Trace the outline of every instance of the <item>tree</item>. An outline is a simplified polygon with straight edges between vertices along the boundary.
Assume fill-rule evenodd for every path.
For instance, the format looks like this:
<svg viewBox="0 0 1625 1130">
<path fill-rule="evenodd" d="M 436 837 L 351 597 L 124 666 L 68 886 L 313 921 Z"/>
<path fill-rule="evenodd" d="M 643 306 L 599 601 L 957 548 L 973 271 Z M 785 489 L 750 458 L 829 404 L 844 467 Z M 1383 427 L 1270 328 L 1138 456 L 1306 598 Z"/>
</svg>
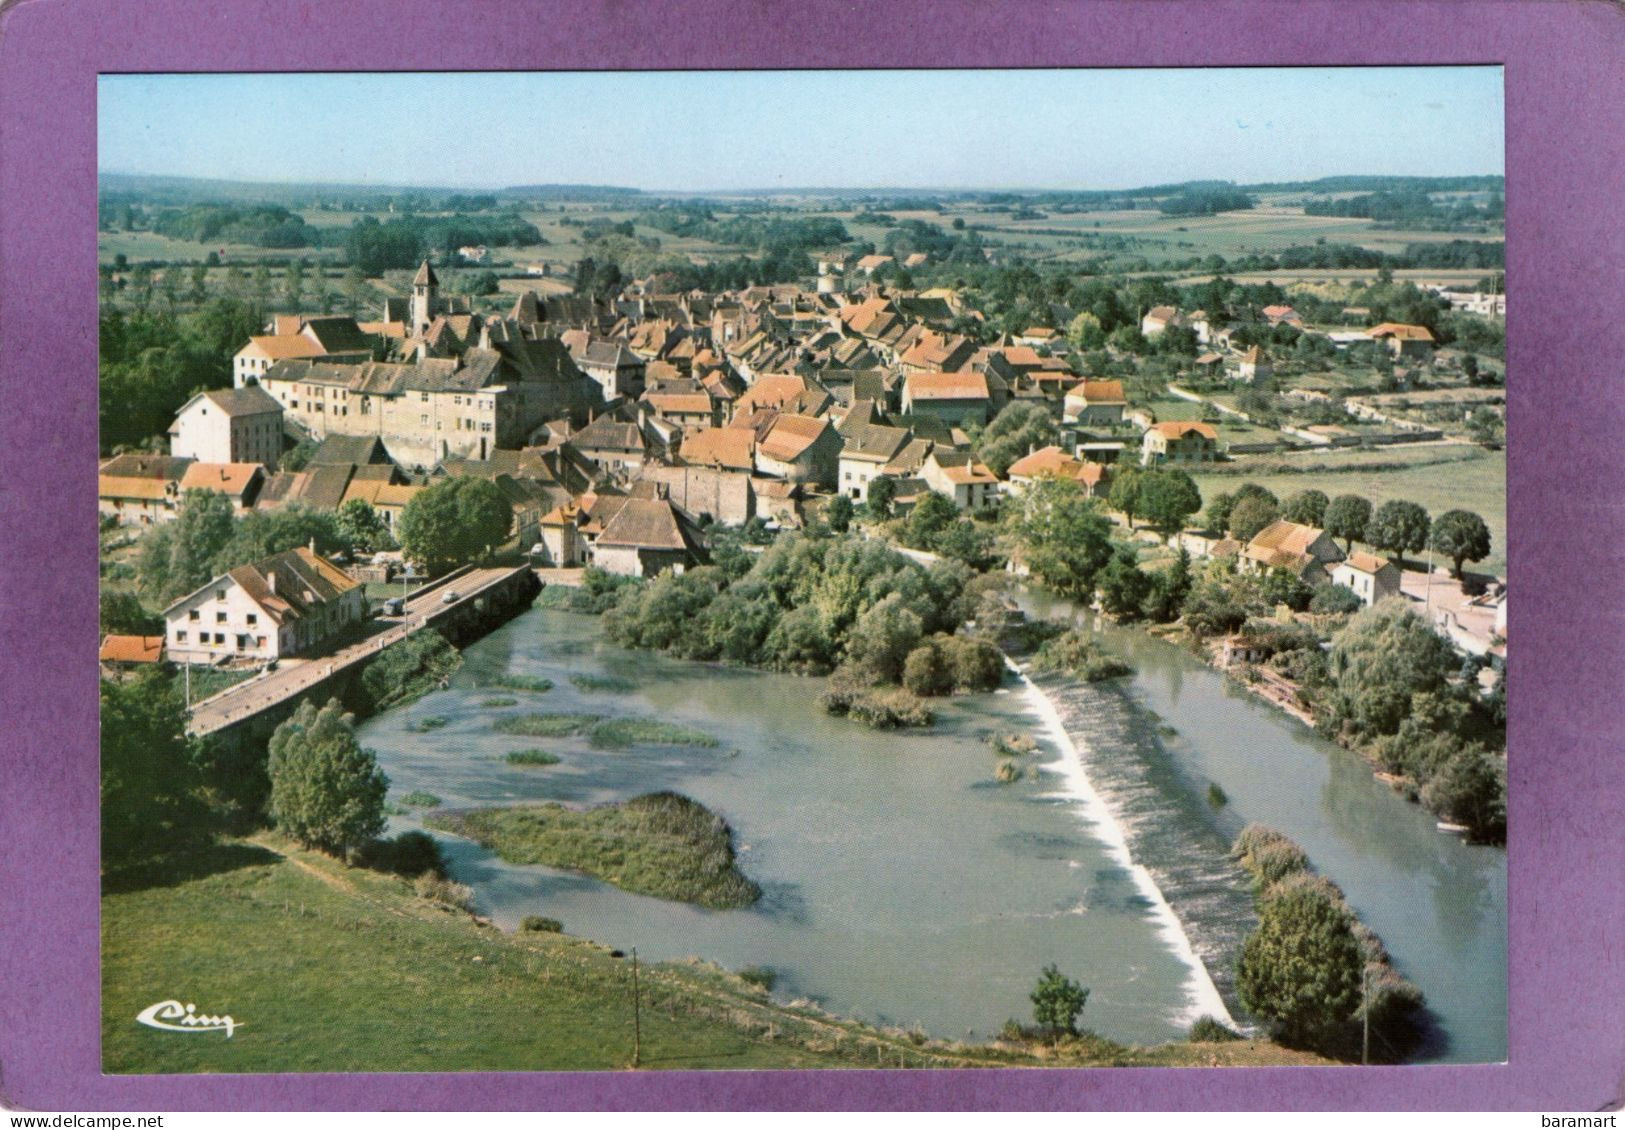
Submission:
<svg viewBox="0 0 1625 1130">
<path fill-rule="evenodd" d="M 1429 515 L 1420 505 L 1405 500 L 1389 500 L 1377 509 L 1367 527 L 1366 540 L 1377 548 L 1395 552 L 1399 558 L 1398 565 L 1403 571 L 1405 550 L 1419 551 L 1427 545 L 1430 526 Z"/>
<path fill-rule="evenodd" d="M 889 519 L 893 511 L 896 494 L 896 483 L 893 479 L 882 476 L 871 481 L 868 487 L 866 504 L 871 515 L 882 521 Z"/>
<path fill-rule="evenodd" d="M 383 518 L 372 505 L 363 498 L 352 498 L 343 503 L 337 511 L 337 522 L 340 534 L 352 549 L 362 552 L 372 552 L 393 547 L 395 543 Z"/>
<path fill-rule="evenodd" d="M 1249 541 L 1279 517 L 1278 507 L 1273 501 L 1257 496 L 1242 497 L 1238 495 L 1230 512 L 1228 531 L 1231 537 L 1244 542 Z"/>
<path fill-rule="evenodd" d="M 268 769 L 271 785 L 270 813 L 277 827 L 307 846 L 340 856 L 381 834 L 386 824 L 384 801 L 389 783 L 371 751 L 362 748 L 355 738 L 352 719 L 334 698 L 318 711 L 312 702 L 304 701 L 292 717 L 278 726 L 270 741 Z"/>
<path fill-rule="evenodd" d="M 103 860 L 113 864 L 154 856 L 196 837 L 202 830 L 203 807 L 195 792 L 199 783 L 193 744 L 185 733 L 187 711 L 168 676 L 154 667 L 125 682 L 102 680 L 100 692 L 101 750 L 101 821 Z"/>
<path fill-rule="evenodd" d="M 831 498 L 824 511 L 824 518 L 831 530 L 837 533 L 845 533 L 849 529 L 855 508 L 849 497 L 839 494 Z"/>
<path fill-rule="evenodd" d="M 1254 1014 L 1277 1025 L 1284 1043 L 1299 1045 L 1312 1042 L 1321 1032 L 1352 1017 L 1360 1002 L 1365 959 L 1348 911 L 1314 882 L 1287 880 L 1274 886 L 1261 902 L 1258 928 L 1244 941 L 1236 985 L 1244 1005 Z"/>
<path fill-rule="evenodd" d="M 1234 496 L 1228 492 L 1219 492 L 1210 499 L 1204 512 L 1204 522 L 1207 529 L 1223 533 L 1228 530 L 1230 514 L 1234 504 Z"/>
<path fill-rule="evenodd" d="M 165 622 L 161 615 L 148 611 L 134 593 L 124 591 L 102 590 L 99 599 L 99 624 L 102 634 L 140 635 L 151 636 L 164 634 Z"/>
<path fill-rule="evenodd" d="M 1045 477 L 1036 482 L 1006 508 L 1005 527 L 1023 551 L 1029 571 L 1041 584 L 1064 595 L 1087 597 L 1094 592 L 1096 573 L 1110 561 L 1112 553 L 1111 524 L 1095 501 L 1085 495 L 1080 485 L 1072 480 Z"/>
<path fill-rule="evenodd" d="M 366 273 L 361 264 L 355 262 L 347 271 L 344 277 L 343 288 L 349 311 L 352 317 L 357 316 L 362 308 L 372 295 L 372 289 L 368 281 Z"/>
<path fill-rule="evenodd" d="M 143 589 L 165 604 L 207 583 L 214 575 L 214 559 L 232 538 L 235 520 L 231 501 L 223 494 L 214 491 L 190 490 L 183 497 L 172 522 L 152 528 L 143 537 L 137 571 Z"/>
<path fill-rule="evenodd" d="M 935 548 L 937 537 L 955 523 L 959 517 L 958 509 L 953 502 L 944 496 L 933 491 L 925 493 L 916 503 L 904 523 L 903 537 L 906 543 L 916 548 L 931 550 Z"/>
<path fill-rule="evenodd" d="M 1310 489 L 1296 493 L 1286 500 L 1282 509 L 1282 516 L 1288 520 L 1303 525 L 1320 528 L 1324 520 L 1329 501 L 1328 496 L 1322 491 Z"/>
<path fill-rule="evenodd" d="M 1452 561 L 1452 575 L 1459 581 L 1462 577 L 1463 562 L 1478 561 L 1488 556 L 1491 549 L 1491 536 L 1482 518 L 1475 513 L 1459 509 L 1446 512 L 1433 522 L 1428 544 L 1434 550 Z"/>
<path fill-rule="evenodd" d="M 1309 603 L 1309 611 L 1318 614 L 1344 614 L 1358 611 L 1363 605 L 1363 600 L 1351 589 L 1341 584 L 1327 584 L 1317 588 Z"/>
<path fill-rule="evenodd" d="M 1084 311 L 1076 316 L 1066 330 L 1068 342 L 1079 353 L 1102 348 L 1106 338 L 1100 319 L 1094 314 L 1088 311 Z"/>
<path fill-rule="evenodd" d="M 1123 619 L 1134 619 L 1140 615 L 1143 602 L 1151 592 L 1153 583 L 1149 575 L 1139 568 L 1133 551 L 1125 548 L 1118 551 L 1107 566 L 1100 571 L 1098 582 L 1102 607 L 1108 613 Z"/>
<path fill-rule="evenodd" d="M 484 557 L 509 537 L 513 522 L 512 507 L 497 486 L 486 479 L 462 476 L 437 482 L 416 495 L 405 508 L 399 521 L 398 538 L 408 559 L 423 566 L 430 574 L 438 574 L 453 566 Z"/>
<path fill-rule="evenodd" d="M 1077 1035 L 1077 1019 L 1086 1005 L 1089 990 L 1062 975 L 1054 963 L 1045 967 L 1030 997 L 1033 1005 L 1035 1021 L 1050 1030 L 1052 1043 L 1058 1042 L 1060 1034 Z"/>
<path fill-rule="evenodd" d="M 848 661 L 867 672 L 877 683 L 896 683 L 900 681 L 908 655 L 920 644 L 923 634 L 922 619 L 908 607 L 901 593 L 894 592 L 862 614 L 847 635 L 846 651 Z"/>
<path fill-rule="evenodd" d="M 1166 538 L 1178 533 L 1201 507 L 1201 495 L 1193 480 L 1185 472 L 1177 470 L 1158 470 L 1145 473 L 1142 477 L 1138 502 L 1140 510 L 1156 531 Z"/>
<path fill-rule="evenodd" d="M 1140 488 L 1145 473 L 1135 468 L 1129 468 L 1119 471 L 1114 478 L 1108 498 L 1108 504 L 1114 509 L 1125 515 L 1129 528 L 1133 530 L 1133 520 L 1141 505 L 1140 496 Z"/>
<path fill-rule="evenodd" d="M 1058 431 L 1051 410 L 1045 404 L 1022 400 L 1013 400 L 1003 408 L 983 432 L 976 446 L 978 455 L 994 474 L 1003 477 L 1010 465 L 1030 452 L 1057 443 Z"/>
<path fill-rule="evenodd" d="M 1371 518 L 1372 508 L 1369 500 L 1357 495 L 1345 494 L 1331 500 L 1326 509 L 1324 516 L 1325 529 L 1332 537 L 1345 539 L 1345 552 L 1350 551 L 1355 540 L 1365 540 L 1367 528 Z"/>
<path fill-rule="evenodd" d="M 295 259 L 290 261 L 285 271 L 284 286 L 284 294 L 289 308 L 297 311 L 303 300 L 305 280 L 305 266 L 303 260 Z"/>
</svg>

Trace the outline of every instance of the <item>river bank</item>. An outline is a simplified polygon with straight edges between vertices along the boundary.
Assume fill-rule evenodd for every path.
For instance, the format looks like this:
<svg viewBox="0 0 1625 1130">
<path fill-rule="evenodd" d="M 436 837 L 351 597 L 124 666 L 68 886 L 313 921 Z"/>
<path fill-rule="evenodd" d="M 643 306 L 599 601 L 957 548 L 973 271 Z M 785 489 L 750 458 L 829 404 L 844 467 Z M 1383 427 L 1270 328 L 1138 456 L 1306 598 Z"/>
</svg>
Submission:
<svg viewBox="0 0 1625 1130">
<path fill-rule="evenodd" d="M 1237 946 L 1215 936 L 1215 924 L 1236 918 L 1236 902 L 1250 903 L 1250 892 L 1200 874 L 1177 874 L 1195 856 L 1185 843 L 1192 835 L 1208 845 L 1203 855 L 1225 853 L 1248 822 L 1266 823 L 1290 836 L 1342 888 L 1355 912 L 1384 939 L 1398 970 L 1427 994 L 1430 1027 L 1411 1062 L 1496 1062 L 1506 1055 L 1506 855 L 1503 849 L 1439 834 L 1433 817 L 1375 778 L 1368 760 L 1321 737 L 1190 652 L 1141 629 L 1125 627 L 1042 593 L 1023 591 L 1018 600 L 1030 615 L 1086 628 L 1137 668 L 1134 677 L 1099 685 L 1079 704 L 1094 714 L 1080 720 L 1105 746 L 1125 752 L 1090 767 L 1096 789 L 1122 810 L 1137 857 L 1152 870 L 1225 993 L 1221 951 Z M 1099 693 L 1102 686 L 1133 709 L 1127 713 Z M 1196 897 L 1183 902 L 1179 889 L 1188 883 Z"/>
</svg>

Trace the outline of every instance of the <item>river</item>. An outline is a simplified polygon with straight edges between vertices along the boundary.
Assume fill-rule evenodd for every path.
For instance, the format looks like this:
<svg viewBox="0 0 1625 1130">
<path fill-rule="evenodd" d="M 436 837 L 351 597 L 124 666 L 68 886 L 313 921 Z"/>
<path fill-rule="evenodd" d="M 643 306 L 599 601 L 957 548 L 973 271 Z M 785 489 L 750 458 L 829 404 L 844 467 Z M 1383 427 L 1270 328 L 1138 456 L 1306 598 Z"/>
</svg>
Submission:
<svg viewBox="0 0 1625 1130">
<path fill-rule="evenodd" d="M 733 968 L 768 966 L 777 972 L 776 997 L 814 1000 L 835 1012 L 951 1038 L 990 1038 L 1007 1018 L 1030 1019 L 1029 991 L 1049 962 L 1092 990 L 1081 1023 L 1117 1040 L 1147 1044 L 1181 1037 L 1195 1015 L 1224 1012 L 1216 987 L 1233 1001 L 1228 965 L 1250 906 L 1222 850 L 1242 821 L 1259 818 L 1294 836 L 1389 944 L 1399 965 L 1438 1005 L 1441 1034 L 1428 1054 L 1453 1060 L 1500 1059 L 1504 1049 L 1504 860 L 1458 844 L 1373 780 L 1352 756 L 1331 750 L 1364 774 L 1364 786 L 1319 744 L 1173 648 L 1132 632 L 1113 643 L 1150 647 L 1131 689 L 1094 699 L 1099 733 L 1079 742 L 1077 705 L 1056 694 L 1058 711 L 1015 678 L 998 694 L 952 699 L 931 732 L 880 733 L 825 715 L 817 703 L 822 681 L 685 662 L 608 645 L 595 618 L 535 609 L 471 646 L 452 687 L 363 724 L 361 740 L 378 753 L 396 799 L 416 789 L 438 795 L 446 808 L 552 801 L 586 805 L 671 788 L 706 804 L 734 826 L 743 869 L 764 887 L 764 899 L 747 910 L 711 911 L 626 893 L 592 878 L 504 862 L 470 842 L 441 834 L 455 877 L 473 887 L 480 910 L 508 929 L 529 913 L 560 918 L 567 930 L 659 961 L 696 956 Z M 582 739 L 518 739 L 491 731 L 494 716 L 528 710 L 631 714 L 680 722 L 716 736 L 717 749 L 592 750 Z M 987 735 L 1021 731 L 1039 738 L 1035 772 L 1014 784 L 997 784 Z M 1435 966 L 1478 969 L 1489 980 L 1474 1012 L 1432 982 Z M 1146 838 L 1145 798 L 1161 791 L 1185 832 L 1161 842 Z M 539 694 L 479 687 L 498 673 L 549 677 L 555 689 Z M 1302 771 L 1259 770 L 1246 754 L 1278 740 Z M 526 769 L 507 765 L 504 754 L 531 745 L 560 754 L 560 765 Z M 1149 785 L 1106 770 L 1099 755 L 1116 748 L 1120 766 L 1159 761 Z M 586 691 L 570 681 L 585 674 L 628 679 L 634 690 Z M 1222 810 L 1197 802 L 1211 779 L 1232 797 Z M 1182 733 L 1165 739 L 1142 708 L 1154 709 Z M 421 734 L 411 726 L 432 715 L 448 721 Z M 518 698 L 516 707 L 485 708 L 486 698 Z M 393 831 L 420 826 L 408 815 L 391 818 Z M 1500 967 L 1487 974 L 1499 937 Z M 1393 839 L 1392 823 L 1416 833 Z"/>
</svg>

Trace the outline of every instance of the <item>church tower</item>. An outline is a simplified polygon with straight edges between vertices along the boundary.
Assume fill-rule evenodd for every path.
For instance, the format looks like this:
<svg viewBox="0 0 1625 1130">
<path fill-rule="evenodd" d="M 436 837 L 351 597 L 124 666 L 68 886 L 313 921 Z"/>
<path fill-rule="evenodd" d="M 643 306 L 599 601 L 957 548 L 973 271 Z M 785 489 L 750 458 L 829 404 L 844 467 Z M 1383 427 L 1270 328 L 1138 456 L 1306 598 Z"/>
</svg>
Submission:
<svg viewBox="0 0 1625 1130">
<path fill-rule="evenodd" d="M 438 305 L 438 280 L 429 262 L 426 258 L 414 278 L 411 302 L 411 331 L 414 336 L 422 336 L 427 330 L 435 315 Z"/>
</svg>

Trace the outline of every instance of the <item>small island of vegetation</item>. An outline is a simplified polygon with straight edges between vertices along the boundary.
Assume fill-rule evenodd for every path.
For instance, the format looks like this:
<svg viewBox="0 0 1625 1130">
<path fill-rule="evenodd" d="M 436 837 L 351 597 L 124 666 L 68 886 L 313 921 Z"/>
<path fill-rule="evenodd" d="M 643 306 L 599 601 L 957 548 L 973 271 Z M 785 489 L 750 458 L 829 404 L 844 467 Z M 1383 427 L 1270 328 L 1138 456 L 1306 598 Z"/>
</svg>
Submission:
<svg viewBox="0 0 1625 1130">
<path fill-rule="evenodd" d="M 761 896 L 760 888 L 737 868 L 729 824 L 696 801 L 676 793 L 658 792 L 584 810 L 572 810 L 558 804 L 476 810 L 438 815 L 430 820 L 432 827 L 466 836 L 512 863 L 538 864 L 587 873 L 628 891 L 715 909 L 749 906 Z"/>
</svg>

